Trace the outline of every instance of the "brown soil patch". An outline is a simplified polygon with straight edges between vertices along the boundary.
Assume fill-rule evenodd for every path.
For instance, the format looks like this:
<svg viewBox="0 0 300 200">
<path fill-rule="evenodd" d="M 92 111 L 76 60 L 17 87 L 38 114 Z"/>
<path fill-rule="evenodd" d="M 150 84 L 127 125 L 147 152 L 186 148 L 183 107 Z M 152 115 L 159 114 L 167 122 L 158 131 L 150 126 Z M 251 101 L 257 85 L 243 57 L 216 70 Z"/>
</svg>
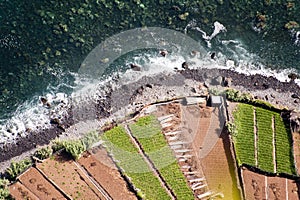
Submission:
<svg viewBox="0 0 300 200">
<path fill-rule="evenodd" d="M 63 195 L 47 180 L 46 180 L 38 170 L 32 167 L 27 171 L 19 177 L 20 182 L 36 195 L 38 197 L 41 199 L 46 200 L 61 199 L 65 199 Z"/>
<path fill-rule="evenodd" d="M 73 160 L 66 159 L 63 155 L 57 155 L 52 159 L 46 159 L 43 163 L 36 165 L 47 177 L 53 181 L 67 194 L 74 199 L 81 199 L 85 200 L 90 199 L 106 199 L 102 195 L 86 176 L 76 165 Z"/>
<path fill-rule="evenodd" d="M 243 180 L 243 185 L 246 199 L 249 200 L 261 200 L 266 199 L 265 181 L 265 176 L 253 172 L 246 169 L 241 169 L 242 176 Z"/>
<path fill-rule="evenodd" d="M 135 195 L 127 188 L 127 184 L 121 176 L 118 170 L 114 167 L 112 162 L 108 165 L 102 162 L 102 160 L 106 160 L 109 161 L 110 159 L 107 155 L 107 153 L 102 151 L 99 149 L 93 151 L 93 154 L 87 153 L 80 158 L 78 162 L 90 173 L 93 177 L 110 195 L 113 199 L 126 199 L 130 200 L 137 199 Z"/>
<path fill-rule="evenodd" d="M 299 200 L 299 193 L 296 181 L 292 180 L 289 180 L 288 178 L 287 183 L 287 190 L 288 190 L 287 194 L 288 198 L 286 199 L 293 200 Z"/>
<path fill-rule="evenodd" d="M 245 168 L 241 170 L 243 179 L 243 183 L 245 194 L 247 200 L 287 200 L 285 199 L 292 200 L 297 200 L 299 199 L 298 194 L 298 190 L 296 181 L 280 177 L 268 177 L 251 171 Z"/>
<path fill-rule="evenodd" d="M 285 178 L 273 177 L 268 177 L 267 180 L 268 195 L 268 199 L 273 200 L 277 200 L 286 199 L 286 180 Z"/>
<path fill-rule="evenodd" d="M 9 186 L 9 190 L 11 195 L 14 199 L 27 199 L 34 200 L 38 200 L 40 199 L 36 196 L 29 190 L 23 185 L 19 182 L 17 182 Z"/>
</svg>

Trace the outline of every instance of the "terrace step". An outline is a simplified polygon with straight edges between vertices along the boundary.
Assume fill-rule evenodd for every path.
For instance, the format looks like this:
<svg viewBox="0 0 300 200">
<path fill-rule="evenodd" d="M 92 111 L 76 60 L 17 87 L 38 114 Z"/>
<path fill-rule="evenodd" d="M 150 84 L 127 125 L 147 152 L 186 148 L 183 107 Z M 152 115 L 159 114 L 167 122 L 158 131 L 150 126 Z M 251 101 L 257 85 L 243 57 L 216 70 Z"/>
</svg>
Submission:
<svg viewBox="0 0 300 200">
<path fill-rule="evenodd" d="M 198 190 L 204 188 L 208 186 L 207 184 L 203 184 L 202 186 L 202 183 L 198 183 L 200 184 L 196 186 L 192 186 L 192 190 L 195 190 L 193 191 Z"/>
<path fill-rule="evenodd" d="M 202 199 L 210 196 L 214 194 L 213 193 L 212 191 L 207 191 L 209 192 L 206 192 L 197 196 L 199 199 Z"/>
<path fill-rule="evenodd" d="M 168 132 L 164 134 L 167 136 L 169 136 L 176 135 L 182 132 L 183 131 L 176 131 L 172 132 Z"/>
<path fill-rule="evenodd" d="M 192 179 L 188 181 L 191 183 L 203 181 L 207 180 L 203 177 L 202 178 Z"/>
<path fill-rule="evenodd" d="M 167 123 L 163 123 L 161 124 L 162 128 L 166 128 L 172 126 L 174 124 L 170 123 L 166 122 Z"/>
<path fill-rule="evenodd" d="M 188 160 L 184 158 L 183 158 L 181 158 L 177 161 L 180 162 L 184 162 Z"/>
<path fill-rule="evenodd" d="M 173 116 L 174 118 L 174 114 L 169 114 L 171 115 L 162 116 L 157 118 L 159 120 L 157 121 L 163 122 L 161 121 L 167 120 L 171 118 L 171 120 Z"/>
<path fill-rule="evenodd" d="M 184 172 L 185 175 L 190 175 L 199 174 L 199 172 L 195 171 L 191 172 Z"/>
<path fill-rule="evenodd" d="M 176 136 L 171 136 L 173 137 L 169 137 L 168 140 L 169 141 L 174 141 L 178 139 L 178 137 Z"/>
<path fill-rule="evenodd" d="M 194 156 L 192 155 L 175 155 L 177 159 L 178 158 L 192 158 Z"/>
<path fill-rule="evenodd" d="M 181 166 L 182 169 L 190 169 L 191 167 L 192 166 L 184 165 L 186 166 Z"/>
<path fill-rule="evenodd" d="M 173 145 L 169 147 L 173 150 L 177 149 L 182 148 L 182 145 Z"/>
<path fill-rule="evenodd" d="M 183 153 L 190 152 L 193 150 L 187 149 L 175 149 L 177 150 L 173 150 L 177 153 Z"/>
<path fill-rule="evenodd" d="M 170 142 L 169 145 L 171 146 L 176 145 L 180 145 L 187 144 L 187 142 L 177 141 L 179 142 Z"/>
</svg>

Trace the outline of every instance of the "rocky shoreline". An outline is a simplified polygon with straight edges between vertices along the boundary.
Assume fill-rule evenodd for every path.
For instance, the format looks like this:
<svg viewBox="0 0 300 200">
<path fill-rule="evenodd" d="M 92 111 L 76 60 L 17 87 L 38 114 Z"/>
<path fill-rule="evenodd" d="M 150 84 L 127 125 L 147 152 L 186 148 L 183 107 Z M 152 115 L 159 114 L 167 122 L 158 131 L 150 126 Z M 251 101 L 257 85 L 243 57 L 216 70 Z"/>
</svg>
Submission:
<svg viewBox="0 0 300 200">
<path fill-rule="evenodd" d="M 136 82 L 127 84 L 120 87 L 109 86 L 96 101 L 92 101 L 84 105 L 89 105 L 89 108 L 83 107 L 69 110 L 69 115 L 67 119 L 61 120 L 57 123 L 52 123 L 52 128 L 38 132 L 31 132 L 25 137 L 19 138 L 13 143 L 3 145 L 0 149 L 0 171 L 3 171 L 9 164 L 11 159 L 18 160 L 17 156 L 25 157 L 24 152 L 30 152 L 37 147 L 48 144 L 50 140 L 59 137 L 67 138 L 76 135 L 76 128 L 71 129 L 78 120 L 88 117 L 102 121 L 109 122 L 113 121 L 139 111 L 143 107 L 149 103 L 166 100 L 189 95 L 192 96 L 198 96 L 206 90 L 199 89 L 199 85 L 206 86 L 210 88 L 213 87 L 221 90 L 228 87 L 251 93 L 257 98 L 265 100 L 275 104 L 287 107 L 292 110 L 299 110 L 300 106 L 300 87 L 294 82 L 281 82 L 273 77 L 267 77 L 260 75 L 247 75 L 224 69 L 200 69 L 194 70 L 190 69 L 186 69 L 173 74 L 160 74 L 153 77 L 144 77 Z M 80 117 L 74 116 L 83 113 Z"/>
</svg>

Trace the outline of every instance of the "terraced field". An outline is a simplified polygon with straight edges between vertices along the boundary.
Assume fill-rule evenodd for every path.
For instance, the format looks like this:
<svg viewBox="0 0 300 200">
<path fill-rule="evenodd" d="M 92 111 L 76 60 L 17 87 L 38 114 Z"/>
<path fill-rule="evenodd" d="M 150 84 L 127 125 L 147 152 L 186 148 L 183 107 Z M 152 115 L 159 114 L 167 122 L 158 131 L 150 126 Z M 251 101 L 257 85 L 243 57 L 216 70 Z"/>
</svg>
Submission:
<svg viewBox="0 0 300 200">
<path fill-rule="evenodd" d="M 265 171 L 274 172 L 273 148 L 273 127 L 272 123 L 273 117 L 273 113 L 261 108 L 255 108 L 256 114 L 256 121 L 258 140 L 258 146 L 257 144 L 258 150 L 257 148 L 258 154 L 258 167 L 261 169 Z"/>
<path fill-rule="evenodd" d="M 146 162 L 143 158 L 138 152 L 138 148 L 133 144 L 130 138 L 123 127 L 119 126 L 108 131 L 104 134 L 102 138 L 106 143 L 106 147 L 111 154 L 119 166 L 123 171 L 124 175 L 128 177 L 132 183 L 139 192 L 140 197 L 147 199 L 154 199 L 152 200 L 161 199 L 171 199 L 171 198 L 164 189 L 161 185 L 158 179 L 154 174 Z"/>
<path fill-rule="evenodd" d="M 256 166 L 256 162 L 258 164 L 258 168 L 264 171 L 274 173 L 283 173 L 292 175 L 296 175 L 292 150 L 292 136 L 287 122 L 284 122 L 279 113 L 274 112 L 264 109 L 245 104 L 239 104 L 234 114 L 234 122 L 236 131 L 233 136 L 234 140 L 236 154 L 239 165 L 246 164 L 252 166 Z M 257 161 L 255 157 L 257 151 Z M 255 137 L 257 137 L 256 142 Z"/>
<path fill-rule="evenodd" d="M 254 133 L 254 110 L 253 112 L 254 107 L 250 105 L 244 104 L 240 104 L 239 103 L 237 112 L 234 113 L 235 123 L 237 133 L 234 136 L 235 145 L 238 163 L 241 165 L 244 163 L 254 166 L 255 166 L 255 154 Z"/>
<path fill-rule="evenodd" d="M 168 145 L 166 140 L 161 132 L 161 128 L 159 123 L 157 119 L 153 116 L 148 116 L 139 119 L 135 124 L 131 124 L 130 127 L 132 133 L 137 140 L 138 140 L 147 156 L 150 158 L 169 187 L 173 192 L 178 199 L 194 199 L 194 196 L 186 181 L 184 176 L 180 169 L 174 156 L 171 150 Z"/>
</svg>

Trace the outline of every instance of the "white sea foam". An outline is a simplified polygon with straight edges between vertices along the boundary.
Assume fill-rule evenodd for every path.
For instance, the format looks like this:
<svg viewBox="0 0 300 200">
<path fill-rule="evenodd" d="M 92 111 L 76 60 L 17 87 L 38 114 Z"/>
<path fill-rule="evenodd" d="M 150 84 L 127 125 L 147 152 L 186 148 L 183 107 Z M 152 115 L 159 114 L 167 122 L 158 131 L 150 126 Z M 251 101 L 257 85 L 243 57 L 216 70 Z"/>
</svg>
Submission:
<svg viewBox="0 0 300 200">
<path fill-rule="evenodd" d="M 141 54 L 132 58 L 123 64 L 128 67 L 129 63 L 133 63 L 141 65 L 142 71 L 134 71 L 128 68 L 124 73 L 116 72 L 105 80 L 92 80 L 86 77 L 81 77 L 74 72 L 75 82 L 74 87 L 68 85 L 64 85 L 75 90 L 70 96 L 58 90 L 61 87 L 49 87 L 49 94 L 44 95 L 51 105 L 50 109 L 41 103 L 40 97 L 33 97 L 32 100 L 24 103 L 16 110 L 13 117 L 0 126 L 0 143 L 11 142 L 16 138 L 28 134 L 25 130 L 36 130 L 36 131 L 50 127 L 50 116 L 60 119 L 66 116 L 68 108 L 72 105 L 85 107 L 91 101 L 95 102 L 100 95 L 99 84 L 103 90 L 104 85 L 112 82 L 114 76 L 119 76 L 123 83 L 133 82 L 144 76 L 154 75 L 162 72 L 173 73 L 175 68 L 181 69 L 182 62 L 189 61 L 191 68 L 212 68 L 229 69 L 246 74 L 261 74 L 267 76 L 273 76 L 282 81 L 289 81 L 288 74 L 297 71 L 289 69 L 278 71 L 270 69 L 258 62 L 259 58 L 254 54 L 249 53 L 244 45 L 238 40 L 230 39 L 232 40 L 220 40 L 224 48 L 231 53 L 230 59 L 223 54 L 218 52 L 215 59 L 211 59 L 210 52 L 201 50 L 196 56 L 190 56 L 190 52 L 179 52 L 175 54 L 171 53 L 165 57 L 158 54 Z M 212 39 L 222 32 L 226 31 L 225 26 L 218 22 L 215 23 L 214 28 L 210 37 L 193 22 L 187 26 L 185 30 L 192 29 L 199 31 L 210 48 Z M 300 85 L 300 80 L 296 80 L 296 84 Z M 188 56 L 190 59 L 186 60 Z M 60 83 L 63 85 L 66 83 Z"/>
</svg>

